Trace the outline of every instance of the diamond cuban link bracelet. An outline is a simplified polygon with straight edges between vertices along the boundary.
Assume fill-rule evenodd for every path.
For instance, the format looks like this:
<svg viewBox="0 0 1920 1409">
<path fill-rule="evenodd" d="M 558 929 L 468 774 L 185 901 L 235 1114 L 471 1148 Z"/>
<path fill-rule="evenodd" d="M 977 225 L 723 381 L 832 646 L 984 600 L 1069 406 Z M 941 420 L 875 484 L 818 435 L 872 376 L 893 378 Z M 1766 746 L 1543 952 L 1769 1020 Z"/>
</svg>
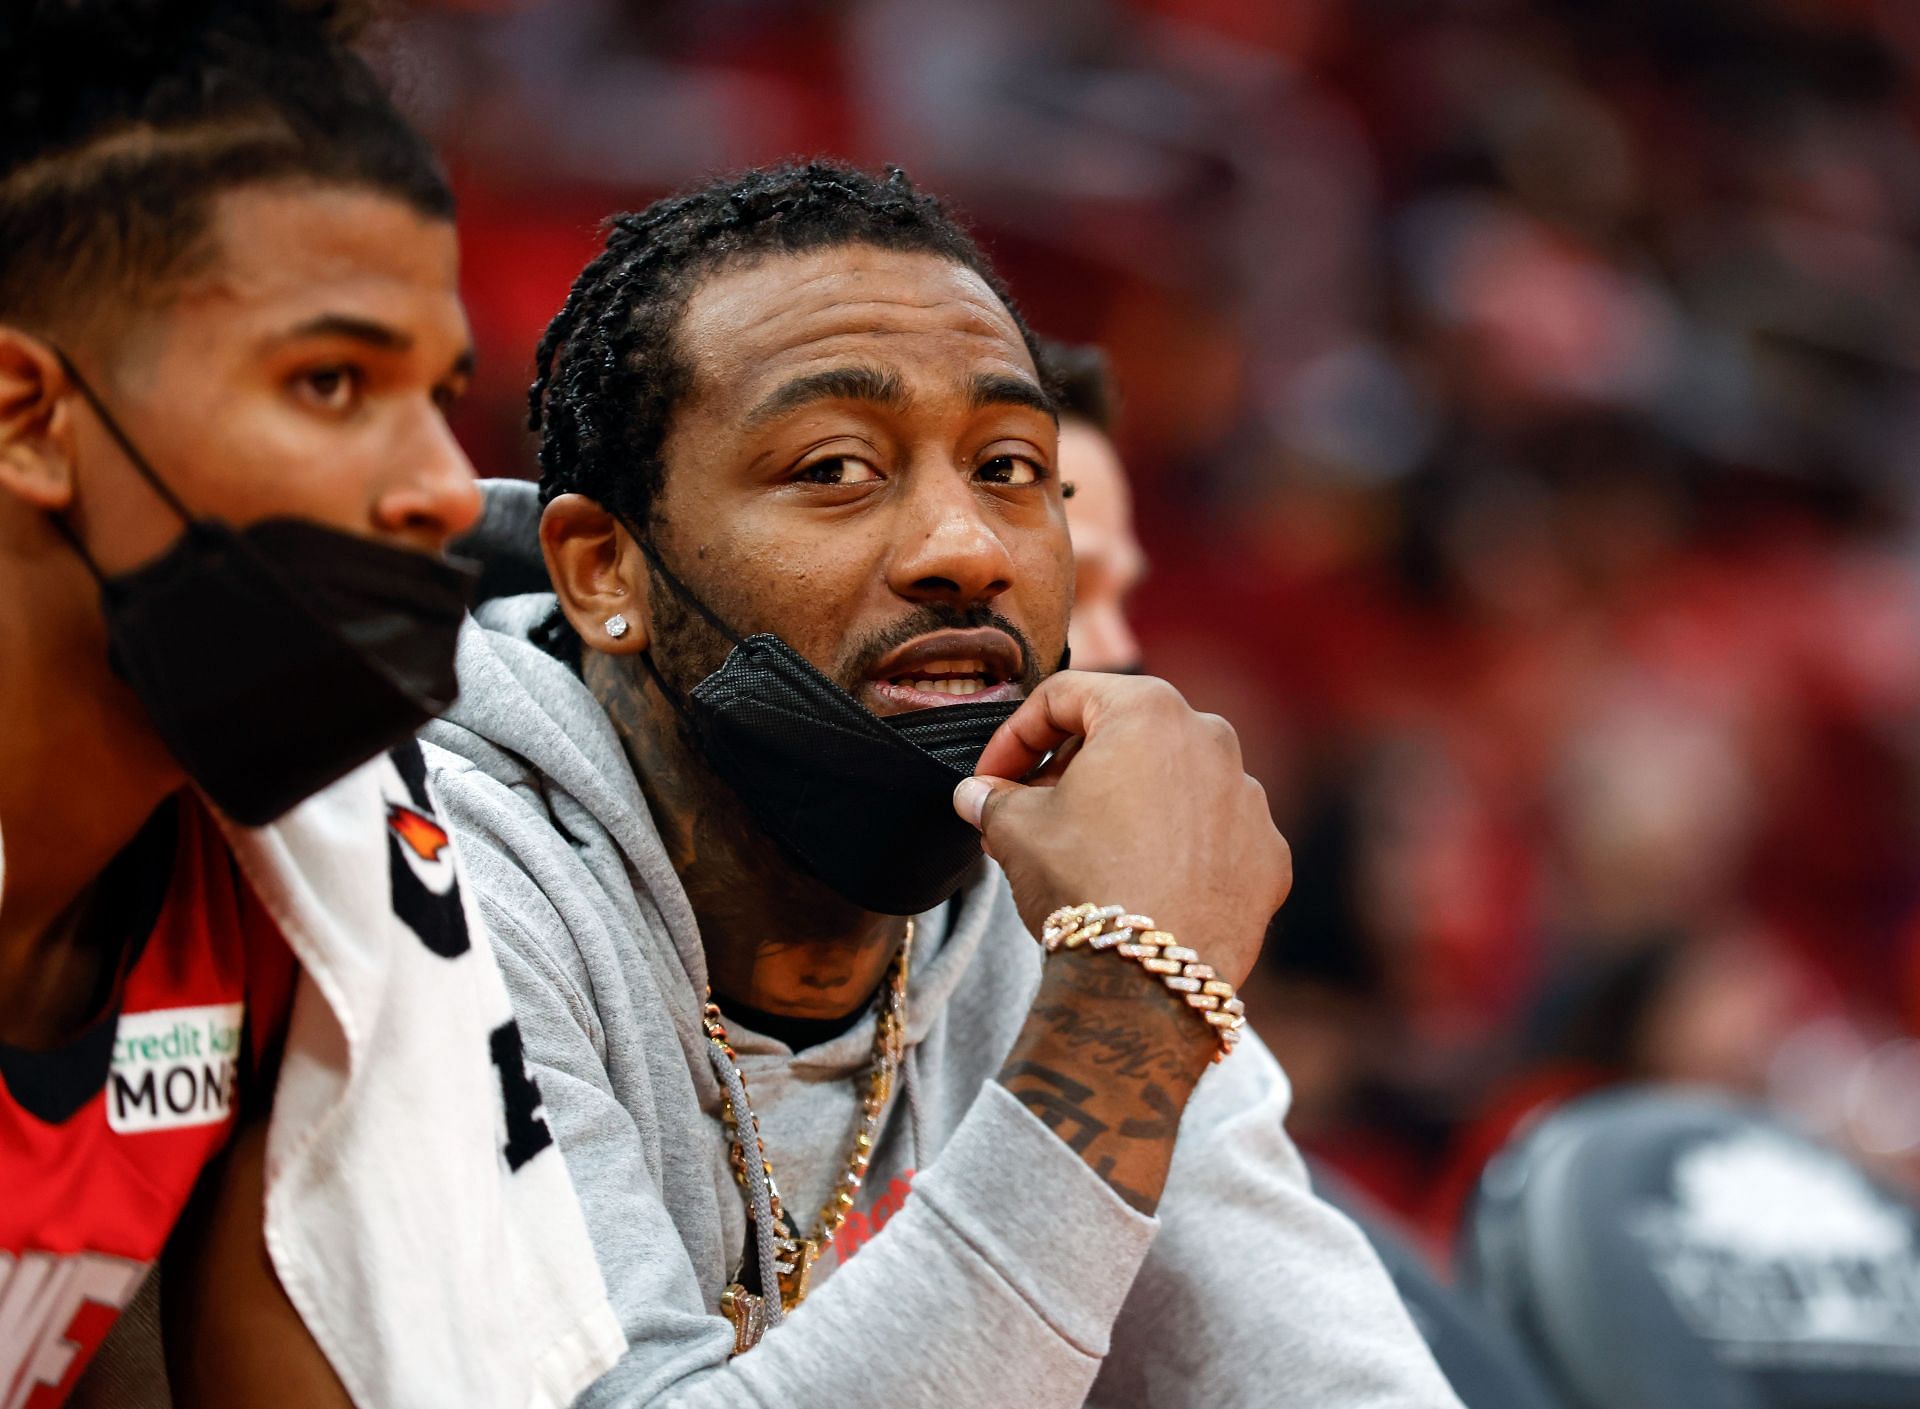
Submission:
<svg viewBox="0 0 1920 1409">
<path fill-rule="evenodd" d="M 1211 1026 L 1220 1044 L 1213 1060 L 1220 1061 L 1235 1048 L 1245 1026 L 1244 1006 L 1231 983 L 1219 977 L 1194 950 L 1180 945 L 1171 933 L 1156 928 L 1152 918 L 1129 912 L 1123 906 L 1087 903 L 1059 908 L 1047 917 L 1039 940 L 1048 952 L 1083 947 L 1116 952 L 1121 957 L 1137 961 Z"/>
</svg>

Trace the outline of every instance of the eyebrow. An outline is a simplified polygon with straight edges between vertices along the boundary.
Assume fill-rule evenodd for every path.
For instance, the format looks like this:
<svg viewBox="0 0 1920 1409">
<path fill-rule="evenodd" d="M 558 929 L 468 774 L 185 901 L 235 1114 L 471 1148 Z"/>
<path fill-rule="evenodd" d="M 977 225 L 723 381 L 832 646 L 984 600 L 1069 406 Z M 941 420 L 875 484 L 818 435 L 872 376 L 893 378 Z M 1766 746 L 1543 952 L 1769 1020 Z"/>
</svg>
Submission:
<svg viewBox="0 0 1920 1409">
<path fill-rule="evenodd" d="M 385 350 L 404 351 L 413 345 L 411 336 L 400 330 L 373 320 L 345 314 L 329 313 L 320 315 L 296 326 L 284 335 L 285 340 L 324 336 L 343 337 Z"/>
<path fill-rule="evenodd" d="M 872 402 L 896 411 L 903 410 L 911 403 L 911 396 L 897 373 L 865 366 L 826 369 L 798 377 L 785 383 L 760 401 L 744 418 L 745 429 L 752 430 L 804 406 L 827 400 L 855 400 Z"/>
<path fill-rule="evenodd" d="M 288 342 L 310 337 L 340 337 L 384 351 L 405 352 L 413 346 L 413 338 L 403 331 L 374 320 L 346 314 L 330 313 L 320 315 L 296 326 L 276 340 Z M 456 356 L 449 369 L 449 375 L 471 378 L 476 365 L 476 351 L 470 344 Z"/>
<path fill-rule="evenodd" d="M 1057 422 L 1059 417 L 1057 404 L 1039 385 L 1023 377 L 1000 374 L 983 374 L 975 377 L 969 388 L 969 404 L 975 410 L 997 405 L 1013 405 L 1031 409 Z"/>
<path fill-rule="evenodd" d="M 745 429 L 752 430 L 802 407 L 824 400 L 851 400 L 871 402 L 894 411 L 906 410 L 913 398 L 897 372 L 862 366 L 823 370 L 792 379 L 761 400 L 744 418 Z M 974 410 L 996 405 L 1014 405 L 1029 408 L 1058 421 L 1057 406 L 1039 386 L 1026 378 L 1001 374 L 977 375 L 968 386 L 968 403 Z"/>
</svg>

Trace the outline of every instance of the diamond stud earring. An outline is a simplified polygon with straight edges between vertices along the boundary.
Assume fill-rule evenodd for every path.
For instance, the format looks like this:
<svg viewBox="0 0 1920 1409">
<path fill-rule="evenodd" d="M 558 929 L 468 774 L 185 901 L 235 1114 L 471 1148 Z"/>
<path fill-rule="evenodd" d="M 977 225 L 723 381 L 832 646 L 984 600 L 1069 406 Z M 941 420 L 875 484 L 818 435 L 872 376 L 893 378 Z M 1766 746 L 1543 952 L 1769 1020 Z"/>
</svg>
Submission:
<svg viewBox="0 0 1920 1409">
<path fill-rule="evenodd" d="M 623 614 L 616 613 L 605 619 L 604 626 L 609 636 L 617 640 L 625 636 L 629 629 L 629 625 Z"/>
</svg>

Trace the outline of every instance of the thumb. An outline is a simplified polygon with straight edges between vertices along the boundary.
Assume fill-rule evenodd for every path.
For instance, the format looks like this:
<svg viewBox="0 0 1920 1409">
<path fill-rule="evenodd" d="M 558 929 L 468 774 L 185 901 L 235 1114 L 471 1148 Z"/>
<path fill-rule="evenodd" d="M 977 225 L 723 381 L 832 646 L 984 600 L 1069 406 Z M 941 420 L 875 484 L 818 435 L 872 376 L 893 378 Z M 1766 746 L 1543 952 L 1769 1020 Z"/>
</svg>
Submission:
<svg viewBox="0 0 1920 1409">
<path fill-rule="evenodd" d="M 984 833 L 989 812 L 1006 793 L 1025 790 L 1021 784 L 998 777 L 976 775 L 962 779 L 954 789 L 953 806 L 961 817 Z"/>
</svg>

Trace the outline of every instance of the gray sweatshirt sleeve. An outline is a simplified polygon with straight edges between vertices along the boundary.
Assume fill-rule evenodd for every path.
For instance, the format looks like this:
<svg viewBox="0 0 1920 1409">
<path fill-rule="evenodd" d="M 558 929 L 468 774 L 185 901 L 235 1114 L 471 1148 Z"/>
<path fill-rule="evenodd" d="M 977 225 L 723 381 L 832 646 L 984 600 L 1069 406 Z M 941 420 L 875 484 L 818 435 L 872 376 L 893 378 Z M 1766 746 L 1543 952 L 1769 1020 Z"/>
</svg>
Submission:
<svg viewBox="0 0 1920 1409">
<path fill-rule="evenodd" d="M 1321 1409 L 1460 1409 L 1377 1258 L 1354 1224 L 1311 1193 L 1305 1168 L 1282 1125 L 1291 1095 L 1284 1074 L 1265 1046 L 1252 1038 L 1205 1076 L 1184 1113 L 1175 1157 L 1158 1214 L 1161 1227 L 1114 1330 L 1114 1345 L 1087 1403 L 1097 1406 L 1155 1405 L 1171 1409 Z"/>
<path fill-rule="evenodd" d="M 496 898 L 483 905 L 521 1025 L 528 1063 L 542 1091 L 547 1117 L 573 1178 L 629 1348 L 624 1358 L 577 1402 L 582 1409 L 738 1409 L 891 1409 L 918 1404 L 953 1409 L 1069 1409 L 1082 1404 L 1108 1347 L 1111 1326 L 1153 1237 L 1157 1222 L 1130 1209 L 1064 1144 L 997 1084 L 989 1083 L 935 1163 L 920 1174 L 902 1211 L 748 1355 L 731 1360 L 732 1327 L 703 1300 L 691 1259 L 663 1200 L 653 1150 L 689 1132 L 643 1130 L 616 1100 L 579 996 Z M 486 866 L 468 846 L 470 872 Z"/>
</svg>

